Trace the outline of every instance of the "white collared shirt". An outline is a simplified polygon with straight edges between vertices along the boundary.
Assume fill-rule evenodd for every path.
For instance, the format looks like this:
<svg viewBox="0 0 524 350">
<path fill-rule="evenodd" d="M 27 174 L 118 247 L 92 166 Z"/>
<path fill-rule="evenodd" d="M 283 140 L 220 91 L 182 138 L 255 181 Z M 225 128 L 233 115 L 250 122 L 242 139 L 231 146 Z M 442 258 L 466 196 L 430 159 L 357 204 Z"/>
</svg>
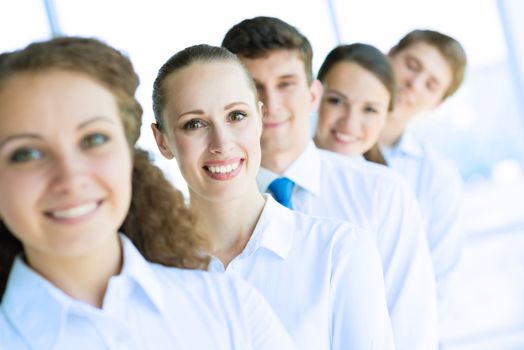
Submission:
<svg viewBox="0 0 524 350">
<path fill-rule="evenodd" d="M 2 349 L 66 350 L 121 349 L 239 349 L 279 349 L 286 350 L 294 347 L 282 324 L 258 292 L 244 282 L 201 271 L 170 268 L 147 262 L 128 239 L 122 235 L 124 263 L 121 273 L 110 279 L 103 302 L 103 308 L 99 309 L 73 299 L 54 286 L 25 264 L 19 256 L 14 262 L 0 309 L 0 344 Z"/>
<path fill-rule="evenodd" d="M 419 202 L 427 233 L 428 241 L 434 264 L 439 294 L 439 299 L 444 299 L 447 279 L 457 265 L 461 254 L 461 233 L 457 224 L 462 198 L 462 181 L 459 173 L 453 164 L 442 155 L 428 145 L 415 138 L 411 133 L 406 132 L 393 148 L 380 147 L 390 167 L 404 176 L 412 188 Z"/>
<path fill-rule="evenodd" d="M 320 150 L 311 142 L 306 149 L 282 175 L 296 182 L 292 198 L 293 209 L 316 216 L 323 216 L 350 221 L 372 232 L 381 257 L 384 274 L 386 296 L 397 349 L 437 349 L 437 323 L 435 278 L 430 255 L 418 204 L 407 183 L 392 170 L 380 165 L 350 159 L 332 152 Z M 257 178 L 260 191 L 266 191 L 270 182 L 279 176 L 262 167 Z"/>
<path fill-rule="evenodd" d="M 311 217 L 284 207 L 276 202 L 272 197 L 266 195 L 266 203 L 253 233 L 243 252 L 230 262 L 226 270 L 218 258 L 211 258 L 210 271 L 222 272 L 244 278 L 259 290 L 276 312 L 301 350 L 336 349 L 394 349 L 393 337 L 385 299 L 381 264 L 377 250 L 370 238 L 370 234 L 346 222 Z"/>
</svg>

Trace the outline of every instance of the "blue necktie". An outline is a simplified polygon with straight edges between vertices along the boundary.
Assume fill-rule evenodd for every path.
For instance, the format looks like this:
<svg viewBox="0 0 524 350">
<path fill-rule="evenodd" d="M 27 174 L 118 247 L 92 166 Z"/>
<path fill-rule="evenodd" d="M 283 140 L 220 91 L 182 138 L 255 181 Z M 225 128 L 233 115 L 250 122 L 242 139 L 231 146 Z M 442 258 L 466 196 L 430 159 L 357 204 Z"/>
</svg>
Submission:
<svg viewBox="0 0 524 350">
<path fill-rule="evenodd" d="M 293 181 L 285 177 L 281 177 L 272 181 L 268 188 L 269 193 L 275 198 L 277 202 L 291 209 L 292 208 L 291 199 L 292 192 L 295 185 Z"/>
</svg>

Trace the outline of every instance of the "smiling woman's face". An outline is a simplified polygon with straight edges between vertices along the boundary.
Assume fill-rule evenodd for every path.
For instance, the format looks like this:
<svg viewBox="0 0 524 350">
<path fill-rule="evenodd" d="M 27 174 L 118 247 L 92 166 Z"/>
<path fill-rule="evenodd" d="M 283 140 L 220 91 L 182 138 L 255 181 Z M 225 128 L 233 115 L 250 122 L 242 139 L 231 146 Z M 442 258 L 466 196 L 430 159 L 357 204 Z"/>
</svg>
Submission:
<svg viewBox="0 0 524 350">
<path fill-rule="evenodd" d="M 40 256 L 79 256 L 88 254 L 116 236 L 117 231 L 127 214 L 131 196 L 131 157 L 115 98 L 111 91 L 84 74 L 60 70 L 50 70 L 34 73 L 17 73 L 0 86 L 0 216 L 8 228 L 22 243 L 28 259 Z"/>
<path fill-rule="evenodd" d="M 323 81 L 324 87 L 324 92 L 319 108 L 317 129 L 315 135 L 315 141 L 318 147 L 351 156 L 359 156 L 369 150 L 377 141 L 381 131 L 385 124 L 391 96 L 384 84 L 373 74 L 355 62 L 339 62 L 328 71 Z"/>
<path fill-rule="evenodd" d="M 261 113 L 254 90 L 249 84 L 245 72 L 238 63 L 230 61 L 194 63 L 172 74 L 166 81 L 167 100 L 163 115 L 166 126 L 164 133 L 156 132 L 156 139 L 162 153 L 169 158 L 174 156 L 188 185 L 192 198 L 196 196 L 212 201 L 223 201 L 240 196 L 256 185 L 256 177 L 261 161 L 260 138 L 262 130 Z"/>
</svg>

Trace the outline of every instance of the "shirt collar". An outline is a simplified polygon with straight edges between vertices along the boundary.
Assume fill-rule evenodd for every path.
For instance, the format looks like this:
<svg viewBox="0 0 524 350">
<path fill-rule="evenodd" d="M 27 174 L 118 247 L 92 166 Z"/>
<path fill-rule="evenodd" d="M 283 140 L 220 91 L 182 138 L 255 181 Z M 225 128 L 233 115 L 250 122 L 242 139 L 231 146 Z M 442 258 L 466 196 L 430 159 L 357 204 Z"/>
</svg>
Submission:
<svg viewBox="0 0 524 350">
<path fill-rule="evenodd" d="M 66 317 L 72 305 L 78 302 L 53 285 L 27 265 L 19 255 L 12 266 L 1 306 L 6 316 L 23 338 L 34 348 L 51 348 L 55 345 Z M 164 310 L 164 303 L 160 283 L 148 263 L 141 255 L 126 236 L 120 235 L 122 246 L 124 263 L 120 274 L 111 278 L 131 278 L 147 295 L 158 310 Z"/>
<path fill-rule="evenodd" d="M 300 187 L 316 195 L 320 194 L 321 168 L 321 160 L 319 151 L 311 140 L 304 151 L 288 168 L 282 175 L 279 175 L 265 168 L 261 167 L 257 176 L 257 185 L 262 192 L 265 192 L 273 180 L 281 176 L 285 176 L 294 182 Z"/>
<path fill-rule="evenodd" d="M 259 246 L 271 251 L 283 259 L 287 258 L 292 246 L 294 231 L 294 224 L 291 210 L 281 205 L 270 195 L 265 194 L 266 203 L 254 231 L 253 236 L 260 235 Z"/>
<path fill-rule="evenodd" d="M 34 271 L 18 256 L 13 263 L 2 302 L 2 308 L 7 318 L 24 340 L 33 348 L 39 348 L 48 349 L 52 348 L 58 339 L 59 332 L 65 316 L 73 300 Z"/>
<path fill-rule="evenodd" d="M 419 157 L 423 156 L 423 150 L 419 142 L 414 135 L 407 131 L 401 136 L 401 137 L 397 144 L 390 149 L 389 150 L 386 148 L 385 152 L 402 153 L 409 156 L 415 157 Z"/>
<path fill-rule="evenodd" d="M 120 236 L 122 244 L 124 262 L 120 276 L 126 276 L 135 281 L 138 287 L 140 287 L 156 308 L 161 312 L 165 309 L 165 305 L 164 296 L 162 292 L 162 285 L 152 269 L 150 264 L 141 254 L 126 235 L 121 234 Z"/>
</svg>

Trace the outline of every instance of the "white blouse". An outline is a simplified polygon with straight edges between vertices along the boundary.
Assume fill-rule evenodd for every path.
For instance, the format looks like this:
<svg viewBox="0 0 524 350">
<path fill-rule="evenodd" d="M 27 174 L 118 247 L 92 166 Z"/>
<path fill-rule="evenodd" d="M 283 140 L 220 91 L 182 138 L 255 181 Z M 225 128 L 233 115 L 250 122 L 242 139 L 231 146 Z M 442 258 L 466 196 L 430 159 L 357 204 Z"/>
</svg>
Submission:
<svg viewBox="0 0 524 350">
<path fill-rule="evenodd" d="M 73 299 L 54 286 L 25 264 L 19 256 L 14 262 L 0 309 L 0 349 L 64 350 L 123 349 L 217 349 L 225 350 L 266 349 L 293 349 L 294 345 L 278 319 L 259 293 L 242 281 L 201 271 L 170 268 L 147 262 L 128 239 L 122 235 L 124 264 L 120 274 L 110 279 L 101 309 Z"/>
<path fill-rule="evenodd" d="M 213 258 L 209 270 L 241 277 L 257 288 L 269 302 L 295 341 L 298 349 L 305 350 L 334 349 L 394 349 L 392 330 L 386 304 L 381 264 L 377 250 L 370 238 L 370 234 L 346 222 L 311 217 L 289 209 L 279 204 L 270 196 L 266 195 L 266 203 L 252 236 L 242 253 L 230 262 L 226 270 L 218 259 Z"/>
</svg>

